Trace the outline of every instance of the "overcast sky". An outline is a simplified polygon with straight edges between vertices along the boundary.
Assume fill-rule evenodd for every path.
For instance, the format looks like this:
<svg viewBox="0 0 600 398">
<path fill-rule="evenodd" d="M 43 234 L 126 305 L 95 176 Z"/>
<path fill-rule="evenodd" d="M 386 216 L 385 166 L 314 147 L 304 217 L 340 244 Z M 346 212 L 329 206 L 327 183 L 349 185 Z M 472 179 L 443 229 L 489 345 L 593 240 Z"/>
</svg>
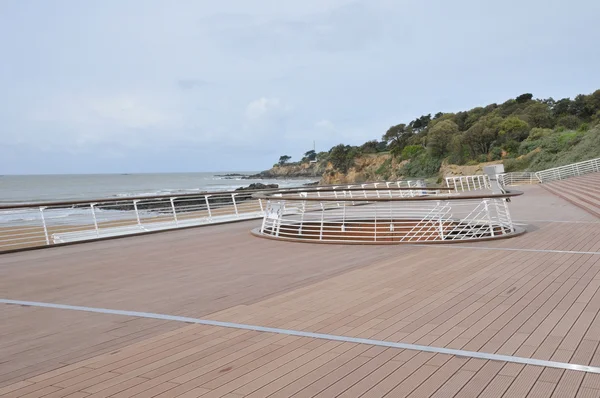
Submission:
<svg viewBox="0 0 600 398">
<path fill-rule="evenodd" d="M 339 143 L 358 144 L 381 137 L 388 127 L 428 113 L 462 110 L 532 92 L 535 97 L 570 97 L 600 89 L 600 28 L 598 24 L 600 2 L 596 0 L 511 0 L 497 1 L 465 0 L 216 0 L 0 0 L 0 174 L 258 170 L 268 168 L 284 153 L 297 159 L 316 142 L 318 152 Z"/>
</svg>

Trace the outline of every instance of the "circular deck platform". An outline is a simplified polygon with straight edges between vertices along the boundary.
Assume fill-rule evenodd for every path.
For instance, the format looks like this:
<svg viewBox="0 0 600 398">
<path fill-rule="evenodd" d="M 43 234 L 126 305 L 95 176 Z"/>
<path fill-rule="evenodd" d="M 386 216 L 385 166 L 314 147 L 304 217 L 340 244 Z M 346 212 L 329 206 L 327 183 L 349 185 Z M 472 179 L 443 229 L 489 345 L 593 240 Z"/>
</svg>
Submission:
<svg viewBox="0 0 600 398">
<path fill-rule="evenodd" d="M 522 194 L 518 192 L 510 192 L 503 194 L 488 193 L 464 195 L 450 194 L 446 188 L 435 187 L 414 189 L 403 188 L 387 189 L 309 190 L 286 193 L 264 193 L 259 196 L 268 200 L 262 226 L 252 231 L 255 236 L 273 239 L 317 243 L 368 244 L 432 243 L 445 243 L 506 238 L 523 233 L 523 229 L 515 227 L 508 211 L 507 198 Z"/>
</svg>

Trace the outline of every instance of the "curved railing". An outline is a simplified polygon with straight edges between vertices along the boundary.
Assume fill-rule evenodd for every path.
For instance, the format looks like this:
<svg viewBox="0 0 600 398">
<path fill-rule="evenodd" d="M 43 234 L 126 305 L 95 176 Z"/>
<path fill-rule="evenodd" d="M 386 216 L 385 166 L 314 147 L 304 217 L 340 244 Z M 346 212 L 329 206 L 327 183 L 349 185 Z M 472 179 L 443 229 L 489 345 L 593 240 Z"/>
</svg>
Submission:
<svg viewBox="0 0 600 398">
<path fill-rule="evenodd" d="M 284 240 L 323 243 L 389 244 L 406 243 L 437 243 L 492 239 L 513 236 L 524 231 L 515 227 L 509 213 L 507 199 L 522 192 L 508 192 L 504 194 L 455 194 L 451 188 L 436 187 L 415 189 L 403 188 L 382 189 L 378 188 L 335 190 L 306 190 L 301 192 L 256 194 L 255 197 L 266 201 L 266 210 L 261 227 L 254 230 L 253 234 L 262 237 Z"/>
<path fill-rule="evenodd" d="M 0 252 L 47 246 L 166 230 L 254 219 L 260 219 L 264 214 L 264 200 L 251 197 L 256 191 L 222 191 L 194 194 L 144 196 L 121 198 L 101 198 L 93 200 L 50 202 L 0 205 Z M 334 191 L 352 188 L 395 188 L 421 185 L 420 181 L 397 181 L 387 182 L 324 186 L 316 187 L 312 190 L 330 189 Z M 276 189 L 277 192 L 287 192 L 307 188 Z"/>
</svg>

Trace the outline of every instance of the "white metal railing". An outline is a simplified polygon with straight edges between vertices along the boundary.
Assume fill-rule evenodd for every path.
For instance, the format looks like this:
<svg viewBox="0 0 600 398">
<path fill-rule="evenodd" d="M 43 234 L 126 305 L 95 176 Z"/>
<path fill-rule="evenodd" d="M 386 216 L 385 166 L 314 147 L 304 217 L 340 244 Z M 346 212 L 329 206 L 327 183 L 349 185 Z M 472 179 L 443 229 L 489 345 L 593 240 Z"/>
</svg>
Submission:
<svg viewBox="0 0 600 398">
<path fill-rule="evenodd" d="M 529 184 L 537 184 L 542 182 L 534 172 L 511 172 L 509 173 L 498 174 L 498 180 L 502 186 L 509 186 Z"/>
<path fill-rule="evenodd" d="M 129 199 L 104 199 L 90 202 L 52 203 L 37 206 L 23 205 L 0 209 L 0 251 L 28 247 L 39 246 L 148 232 L 160 230 L 187 227 L 203 224 L 262 217 L 263 201 L 252 199 L 250 194 L 243 192 L 229 192 L 187 196 L 156 197 Z"/>
<path fill-rule="evenodd" d="M 459 192 L 472 191 L 486 189 L 491 189 L 491 185 L 490 180 L 488 175 L 483 174 L 481 175 L 457 176 L 446 177 L 446 186 L 455 190 L 455 192 Z"/>
<path fill-rule="evenodd" d="M 597 158 L 589 160 L 544 170 L 535 173 L 538 179 L 543 183 L 556 180 L 560 180 L 571 177 L 578 176 L 594 172 L 600 172 L 600 158 Z"/>
<path fill-rule="evenodd" d="M 264 200 L 251 197 L 257 191 L 229 191 L 183 195 L 101 199 L 90 201 L 59 202 L 0 206 L 0 252 L 31 247 L 48 246 L 57 244 L 142 233 L 210 224 L 261 218 L 264 214 L 265 206 Z M 384 183 L 370 183 L 322 187 L 316 187 L 315 192 L 328 188 L 337 191 L 357 187 L 366 189 L 380 187 L 417 187 L 421 183 L 417 181 L 399 181 Z M 276 189 L 279 192 L 291 192 L 300 188 Z M 419 190 L 407 191 L 406 195 L 415 195 Z"/>
<path fill-rule="evenodd" d="M 458 176 L 446 177 L 446 186 L 455 190 L 455 192 L 464 192 L 482 190 L 488 190 L 492 188 L 489 176 L 485 174 L 480 175 Z M 532 172 L 512 172 L 510 173 L 504 173 L 497 176 L 499 182 L 501 186 L 510 186 L 528 184 L 537 184 L 541 182 L 536 174 Z"/>
<path fill-rule="evenodd" d="M 511 172 L 498 175 L 498 182 L 503 186 L 511 186 L 529 184 L 536 184 L 559 180 L 600 171 L 600 158 L 585 161 L 535 172 Z M 482 174 L 481 175 L 459 176 L 446 177 L 446 186 L 455 190 L 455 192 L 462 192 L 486 189 L 491 189 L 489 176 Z"/>
<path fill-rule="evenodd" d="M 355 189 L 345 190 L 343 195 L 333 196 L 333 190 L 329 191 L 327 197 L 322 190 L 318 198 L 314 192 L 295 193 L 276 195 L 259 193 L 258 197 L 265 199 L 267 208 L 261 227 L 253 231 L 255 235 L 268 238 L 311 242 L 334 243 L 374 243 L 454 242 L 477 239 L 489 239 L 513 235 L 521 231 L 516 229 L 510 217 L 506 198 L 520 193 L 472 195 L 449 194 L 450 188 L 440 189 L 423 189 L 410 198 L 403 193 L 406 189 L 393 189 L 390 197 L 388 188 L 362 191 Z"/>
</svg>

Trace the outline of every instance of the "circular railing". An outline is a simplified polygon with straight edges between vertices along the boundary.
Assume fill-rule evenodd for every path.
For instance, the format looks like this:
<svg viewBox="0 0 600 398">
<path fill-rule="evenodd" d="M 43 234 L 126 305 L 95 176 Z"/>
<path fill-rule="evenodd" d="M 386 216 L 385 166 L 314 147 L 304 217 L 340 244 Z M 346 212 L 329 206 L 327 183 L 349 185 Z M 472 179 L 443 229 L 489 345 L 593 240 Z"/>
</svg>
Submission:
<svg viewBox="0 0 600 398">
<path fill-rule="evenodd" d="M 523 193 L 514 191 L 501 194 L 485 193 L 475 195 L 458 194 L 447 188 L 395 188 L 336 189 L 315 189 L 281 193 L 261 193 L 254 196 L 267 201 L 261 227 L 252 231 L 253 235 L 273 239 L 320 243 L 377 244 L 422 243 L 442 243 L 505 238 L 525 232 L 513 224 L 508 207 L 509 198 Z"/>
</svg>

